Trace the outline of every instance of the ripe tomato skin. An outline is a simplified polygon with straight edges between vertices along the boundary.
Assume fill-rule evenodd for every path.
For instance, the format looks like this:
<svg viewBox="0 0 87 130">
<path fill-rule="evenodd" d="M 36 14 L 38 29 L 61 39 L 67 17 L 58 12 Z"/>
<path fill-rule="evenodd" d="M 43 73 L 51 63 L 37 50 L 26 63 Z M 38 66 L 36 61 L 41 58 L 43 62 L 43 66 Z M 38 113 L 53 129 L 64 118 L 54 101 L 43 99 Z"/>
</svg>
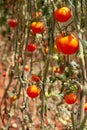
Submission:
<svg viewBox="0 0 87 130">
<path fill-rule="evenodd" d="M 9 98 L 11 102 L 15 102 L 18 98 L 18 96 L 15 92 L 15 95 L 14 93 L 10 93 L 9 96 Z"/>
<path fill-rule="evenodd" d="M 57 36 L 56 41 L 56 45 L 59 51 L 63 53 L 64 54 L 71 55 L 77 52 L 79 48 L 79 42 L 78 38 L 77 38 L 72 34 L 70 34 L 66 36 L 65 37 L 62 33 L 62 35 Z"/>
<path fill-rule="evenodd" d="M 39 87 L 35 85 L 32 85 L 28 87 L 26 91 L 27 95 L 32 98 L 37 98 L 35 97 L 39 96 L 40 92 L 41 91 Z"/>
<path fill-rule="evenodd" d="M 5 79 L 6 76 L 6 72 L 3 72 L 2 75 Z"/>
<path fill-rule="evenodd" d="M 40 77 L 34 74 L 33 73 L 31 79 L 36 82 L 39 82 L 40 81 Z"/>
<path fill-rule="evenodd" d="M 84 110 L 87 111 L 87 103 L 85 103 L 84 106 Z"/>
<path fill-rule="evenodd" d="M 68 21 L 71 17 L 72 16 L 71 11 L 68 7 L 60 7 L 62 8 L 58 9 L 54 12 L 54 18 L 59 22 L 64 22 Z"/>
<path fill-rule="evenodd" d="M 68 104 L 74 104 L 76 102 L 77 98 L 76 94 L 74 93 L 68 93 L 70 94 L 66 94 L 65 97 L 65 102 Z"/>
<path fill-rule="evenodd" d="M 40 33 L 44 31 L 44 24 L 41 22 L 32 22 L 31 25 L 31 30 L 35 33 Z"/>
<path fill-rule="evenodd" d="M 30 44 L 32 43 L 28 44 L 28 51 L 30 52 L 34 52 L 36 50 L 37 46 L 36 44 Z"/>
<path fill-rule="evenodd" d="M 11 101 L 14 102 L 16 101 L 18 97 L 16 96 L 18 95 L 13 95 L 15 96 L 11 97 Z"/>
<path fill-rule="evenodd" d="M 8 23 L 11 28 L 15 28 L 16 27 L 18 23 L 16 19 L 10 19 L 9 18 Z"/>
</svg>

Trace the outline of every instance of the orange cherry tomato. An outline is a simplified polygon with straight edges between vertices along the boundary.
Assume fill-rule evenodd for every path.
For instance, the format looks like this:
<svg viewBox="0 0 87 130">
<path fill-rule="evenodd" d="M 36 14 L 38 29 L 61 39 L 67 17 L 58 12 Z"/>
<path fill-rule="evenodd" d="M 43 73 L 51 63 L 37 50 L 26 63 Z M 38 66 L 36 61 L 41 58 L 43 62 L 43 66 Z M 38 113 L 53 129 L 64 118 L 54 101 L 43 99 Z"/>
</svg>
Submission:
<svg viewBox="0 0 87 130">
<path fill-rule="evenodd" d="M 42 12 L 41 11 L 37 11 L 39 12 L 36 12 L 36 18 L 41 17 L 42 16 Z"/>
<path fill-rule="evenodd" d="M 17 94 L 11 94 L 13 95 L 9 95 L 10 100 L 13 102 L 15 102 L 16 101 L 18 97 Z"/>
<path fill-rule="evenodd" d="M 18 22 L 16 19 L 10 19 L 9 18 L 8 23 L 11 28 L 15 28 L 17 26 Z"/>
<path fill-rule="evenodd" d="M 61 64 L 61 65 L 57 67 L 54 65 L 52 68 L 52 69 L 54 73 L 59 73 L 60 74 L 64 73 L 65 68 L 64 64 Z"/>
<path fill-rule="evenodd" d="M 34 98 L 35 98 L 40 95 L 40 93 L 41 89 L 37 86 L 36 85 L 32 85 L 28 87 L 26 92 L 29 97 Z"/>
<path fill-rule="evenodd" d="M 35 33 L 40 33 L 44 31 L 44 24 L 41 22 L 35 22 L 31 23 L 31 30 Z"/>
<path fill-rule="evenodd" d="M 59 22 L 65 22 L 71 18 L 72 14 L 71 15 L 71 10 L 67 7 L 62 7 L 59 9 L 55 10 L 54 14 L 54 18 Z"/>
<path fill-rule="evenodd" d="M 76 102 L 77 98 L 76 94 L 74 93 L 68 93 L 70 94 L 66 94 L 64 100 L 65 98 L 65 102 L 68 104 L 74 104 Z"/>
<path fill-rule="evenodd" d="M 54 48 L 54 52 L 57 53 L 60 51 L 58 49 L 55 43 Z"/>
<path fill-rule="evenodd" d="M 52 68 L 52 71 L 56 73 L 57 69 L 58 68 L 54 65 Z"/>
<path fill-rule="evenodd" d="M 56 41 L 56 45 L 59 51 L 63 53 L 64 54 L 70 55 L 76 53 L 78 51 L 79 47 L 79 43 L 78 38 L 77 38 L 72 34 L 65 36 L 63 34 L 58 36 L 57 35 Z"/>
<path fill-rule="evenodd" d="M 45 53 L 47 54 L 49 51 L 49 47 L 48 46 L 44 48 Z"/>
<path fill-rule="evenodd" d="M 25 71 L 29 71 L 30 70 L 29 65 L 25 65 L 24 69 Z"/>
<path fill-rule="evenodd" d="M 36 50 L 37 46 L 36 44 L 30 44 L 32 43 L 28 44 L 28 51 L 30 52 L 34 52 Z"/>
</svg>

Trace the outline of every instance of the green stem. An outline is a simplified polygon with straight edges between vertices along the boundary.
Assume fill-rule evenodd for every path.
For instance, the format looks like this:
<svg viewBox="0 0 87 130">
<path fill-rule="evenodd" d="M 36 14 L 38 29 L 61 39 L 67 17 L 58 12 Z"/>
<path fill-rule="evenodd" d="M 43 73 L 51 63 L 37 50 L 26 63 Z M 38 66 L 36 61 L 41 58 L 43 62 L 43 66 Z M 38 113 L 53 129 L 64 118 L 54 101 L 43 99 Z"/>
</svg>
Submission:
<svg viewBox="0 0 87 130">
<path fill-rule="evenodd" d="M 73 128 L 73 130 L 76 130 L 75 126 L 74 115 L 74 106 L 73 104 L 72 109 L 71 116 Z"/>
<path fill-rule="evenodd" d="M 44 100 L 45 98 L 43 89 L 42 88 L 41 98 L 42 102 L 41 113 L 41 130 L 44 130 Z M 44 86 L 43 85 L 43 87 L 44 87 Z"/>
<path fill-rule="evenodd" d="M 82 90 L 82 94 L 81 97 L 82 95 L 81 102 L 81 115 L 80 122 L 81 124 L 84 118 L 84 110 L 85 98 L 86 97 L 83 91 Z"/>
<path fill-rule="evenodd" d="M 47 60 L 45 69 L 44 74 L 43 82 L 43 86 L 41 94 L 42 105 L 41 110 L 41 129 L 44 130 L 44 119 L 45 105 L 45 86 L 47 75 L 48 70 L 50 61 L 49 57 Z"/>
<path fill-rule="evenodd" d="M 30 67 L 30 75 L 32 73 L 33 61 L 33 53 L 31 53 L 31 57 L 29 58 L 31 58 Z"/>
<path fill-rule="evenodd" d="M 83 81 L 82 86 L 83 86 L 82 90 L 82 94 L 81 97 L 82 95 L 81 100 L 81 110 L 80 123 L 81 124 L 84 118 L 84 108 L 85 100 L 86 96 L 85 93 L 87 90 L 86 76 L 86 72 L 85 69 L 86 71 L 85 62 L 83 50 L 83 47 L 81 43 L 82 42 L 79 42 L 80 54 L 81 65 L 82 71 Z"/>
<path fill-rule="evenodd" d="M 85 123 L 87 119 L 87 112 L 83 120 L 78 129 L 79 130 L 83 130 L 84 128 Z"/>
</svg>

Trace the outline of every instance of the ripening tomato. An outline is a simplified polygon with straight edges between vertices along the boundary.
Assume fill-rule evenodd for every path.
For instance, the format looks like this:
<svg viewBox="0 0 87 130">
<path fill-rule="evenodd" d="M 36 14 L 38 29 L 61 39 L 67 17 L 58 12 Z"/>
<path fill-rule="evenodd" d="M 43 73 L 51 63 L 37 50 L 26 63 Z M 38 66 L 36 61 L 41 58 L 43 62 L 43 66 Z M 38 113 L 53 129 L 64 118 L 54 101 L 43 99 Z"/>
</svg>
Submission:
<svg viewBox="0 0 87 130">
<path fill-rule="evenodd" d="M 49 47 L 48 46 L 44 48 L 44 52 L 47 54 L 49 51 Z"/>
<path fill-rule="evenodd" d="M 77 38 L 72 34 L 70 34 L 66 36 L 62 34 L 56 37 L 56 45 L 59 51 L 63 53 L 64 54 L 70 55 L 76 53 L 78 51 L 79 47 L 79 42 L 78 38 Z"/>
<path fill-rule="evenodd" d="M 41 17 L 42 16 L 42 12 L 41 11 L 37 11 L 39 12 L 36 12 L 36 18 Z"/>
<path fill-rule="evenodd" d="M 58 49 L 55 43 L 54 48 L 54 52 L 57 53 L 60 51 Z"/>
<path fill-rule="evenodd" d="M 61 74 L 64 73 L 65 69 L 65 67 L 64 63 L 61 63 L 57 69 L 57 73 Z"/>
<path fill-rule="evenodd" d="M 32 74 L 31 79 L 32 80 L 36 82 L 39 82 L 40 81 L 40 77 L 34 74 Z"/>
<path fill-rule="evenodd" d="M 10 94 L 9 97 L 11 101 L 11 102 L 15 102 L 18 98 L 17 94 Z"/>
<path fill-rule="evenodd" d="M 32 85 L 28 87 L 26 91 L 27 95 L 32 98 L 36 98 L 40 93 L 41 89 L 37 86 L 36 85 Z"/>
<path fill-rule="evenodd" d="M 87 103 L 85 103 L 84 106 L 84 110 L 87 111 Z"/>
<path fill-rule="evenodd" d="M 44 24 L 41 22 L 32 22 L 31 25 L 31 30 L 35 33 L 40 33 L 44 31 Z"/>
<path fill-rule="evenodd" d="M 64 73 L 65 67 L 65 65 L 63 64 L 59 64 L 61 65 L 57 67 L 54 65 L 52 69 L 54 73 L 59 73 L 60 74 Z"/>
<path fill-rule="evenodd" d="M 2 75 L 5 79 L 6 76 L 6 72 L 3 72 Z"/>
<path fill-rule="evenodd" d="M 52 67 L 52 71 L 55 72 L 56 72 L 57 68 L 55 65 Z"/>
<path fill-rule="evenodd" d="M 67 7 L 62 7 L 59 9 L 55 10 L 54 14 L 54 18 L 59 22 L 65 22 L 71 18 L 72 14 L 71 15 L 71 10 Z"/>
<path fill-rule="evenodd" d="M 76 102 L 77 98 L 76 94 L 74 93 L 68 93 L 70 94 L 66 94 L 64 100 L 65 98 L 65 102 L 68 104 L 74 104 Z"/>
<path fill-rule="evenodd" d="M 37 46 L 38 45 L 34 44 L 29 43 L 28 46 L 28 51 L 30 52 L 34 52 L 36 50 Z"/>
<path fill-rule="evenodd" d="M 18 63 L 22 63 L 23 61 L 23 59 L 21 55 L 18 60 Z"/>
<path fill-rule="evenodd" d="M 56 71 L 57 73 L 62 74 L 63 72 L 63 71 L 60 66 L 59 66 Z"/>
<path fill-rule="evenodd" d="M 17 26 L 18 22 L 16 19 L 10 19 L 9 18 L 8 23 L 11 28 L 15 28 Z"/>
<path fill-rule="evenodd" d="M 30 70 L 29 65 L 26 64 L 24 68 L 25 71 L 29 71 Z"/>
</svg>

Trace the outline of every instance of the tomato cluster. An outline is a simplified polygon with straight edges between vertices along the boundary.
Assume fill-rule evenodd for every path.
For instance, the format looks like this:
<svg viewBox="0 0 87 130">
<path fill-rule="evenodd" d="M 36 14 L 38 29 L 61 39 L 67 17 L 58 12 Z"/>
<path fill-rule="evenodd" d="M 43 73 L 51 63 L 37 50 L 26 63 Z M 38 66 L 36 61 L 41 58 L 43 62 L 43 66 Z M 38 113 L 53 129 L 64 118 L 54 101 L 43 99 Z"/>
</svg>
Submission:
<svg viewBox="0 0 87 130">
<path fill-rule="evenodd" d="M 77 37 L 73 34 L 67 34 L 69 35 L 65 34 L 67 35 L 61 33 L 61 34 L 56 37 L 56 44 L 58 51 L 62 52 L 64 54 L 71 55 L 77 52 L 79 48 L 79 41 Z M 72 15 L 71 10 L 67 7 L 62 7 L 54 11 L 54 17 L 57 22 L 63 22 L 63 23 L 68 21 L 71 17 Z"/>
</svg>

